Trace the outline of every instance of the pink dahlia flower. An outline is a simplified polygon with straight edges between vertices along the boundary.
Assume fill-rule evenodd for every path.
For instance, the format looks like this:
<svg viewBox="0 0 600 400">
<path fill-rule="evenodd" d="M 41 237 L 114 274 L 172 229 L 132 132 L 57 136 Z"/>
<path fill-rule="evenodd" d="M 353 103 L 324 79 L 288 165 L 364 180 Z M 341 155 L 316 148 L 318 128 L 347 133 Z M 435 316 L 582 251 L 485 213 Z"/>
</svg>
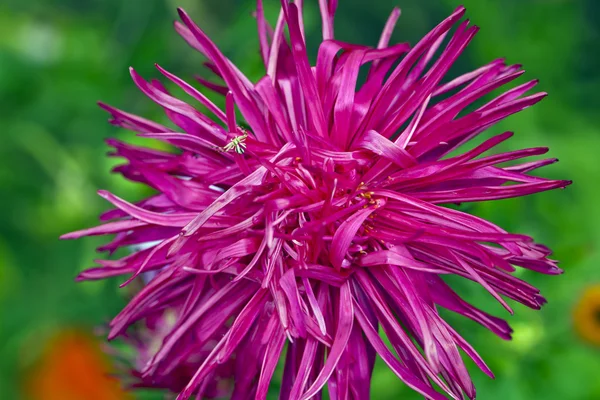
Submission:
<svg viewBox="0 0 600 400">
<path fill-rule="evenodd" d="M 99 193 L 117 208 L 102 215 L 103 225 L 63 236 L 116 235 L 103 251 L 152 242 L 151 246 L 118 260 L 105 260 L 80 275 L 81 281 L 131 274 L 126 283 L 149 272 L 154 276 L 111 323 L 109 339 L 126 335 L 129 327 L 156 334 L 155 340 L 142 341 L 143 356 L 134 373 L 141 386 L 160 387 L 179 393 L 178 400 L 225 395 L 233 399 L 264 399 L 279 361 L 284 363 L 280 399 L 320 398 L 325 383 L 333 399 L 368 399 L 375 356 L 379 356 L 403 382 L 429 399 L 475 397 L 475 389 L 460 354 L 460 349 L 491 377 L 492 373 L 471 346 L 437 312 L 442 307 L 472 319 L 506 340 L 512 332 L 507 323 L 466 302 L 441 278 L 449 273 L 479 283 L 510 312 L 505 297 L 536 309 L 546 302 L 537 289 L 512 275 L 516 266 L 546 274 L 561 273 L 547 248 L 524 235 L 509 233 L 485 220 L 446 206 L 451 204 L 518 197 L 570 184 L 527 174 L 557 160 L 515 161 L 548 152 L 544 147 L 482 155 L 513 135 L 507 131 L 459 154 L 455 150 L 501 120 L 540 101 L 546 93 L 527 94 L 537 81 L 521 84 L 484 103 L 477 100 L 517 79 L 524 71 L 499 59 L 455 79 L 444 81 L 446 73 L 478 31 L 465 20 L 462 6 L 415 45 L 388 43 L 400 10 L 393 11 L 375 48 L 335 40 L 333 25 L 337 0 L 320 0 L 323 38 L 314 67 L 309 64 L 302 20 L 302 1 L 284 2 L 274 29 L 265 20 L 262 3 L 258 0 L 256 16 L 266 75 L 255 84 L 244 76 L 182 9 L 175 29 L 191 46 L 206 56 L 209 68 L 223 83 L 198 80 L 203 87 L 226 97 L 223 111 L 198 89 L 158 66 L 160 73 L 190 96 L 189 103 L 171 95 L 161 83 L 145 80 L 132 69 L 131 76 L 142 92 L 163 108 L 176 128 L 168 127 L 105 105 L 113 124 L 174 146 L 171 153 L 110 141 L 114 155 L 128 160 L 116 170 L 128 179 L 153 187 L 158 193 L 134 205 L 104 190 Z M 381 339 L 384 332 L 392 348 Z"/>
</svg>

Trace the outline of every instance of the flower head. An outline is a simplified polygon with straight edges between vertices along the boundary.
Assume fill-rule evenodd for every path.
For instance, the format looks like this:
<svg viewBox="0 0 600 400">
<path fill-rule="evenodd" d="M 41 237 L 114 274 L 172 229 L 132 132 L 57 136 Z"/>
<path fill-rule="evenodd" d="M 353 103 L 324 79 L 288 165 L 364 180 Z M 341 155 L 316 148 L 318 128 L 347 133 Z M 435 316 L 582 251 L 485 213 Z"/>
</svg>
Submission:
<svg viewBox="0 0 600 400">
<path fill-rule="evenodd" d="M 488 376 L 493 374 L 471 346 L 439 315 L 438 308 L 446 308 L 476 321 L 502 338 L 510 339 L 511 330 L 505 322 L 465 302 L 441 277 L 450 273 L 478 283 L 510 311 L 506 297 L 536 309 L 546 302 L 537 289 L 512 275 L 516 266 L 546 274 L 561 273 L 547 248 L 524 235 L 508 233 L 492 223 L 447 206 L 453 204 L 515 197 L 566 186 L 569 182 L 535 177 L 527 173 L 557 160 L 518 161 L 548 152 L 546 148 L 533 148 L 490 155 L 482 155 L 513 136 L 508 131 L 456 155 L 455 150 L 501 120 L 538 102 L 546 93 L 527 94 L 538 82 L 532 81 L 513 87 L 487 102 L 476 102 L 522 75 L 521 67 L 498 60 L 446 82 L 445 75 L 478 30 L 462 19 L 464 8 L 460 7 L 412 48 L 406 43 L 388 44 L 400 10 L 394 9 L 375 48 L 334 40 L 333 23 L 337 0 L 319 0 L 324 32 L 315 67 L 309 64 L 302 21 L 302 1 L 284 2 L 274 29 L 265 20 L 262 1 L 258 0 L 256 18 L 266 75 L 255 84 L 244 76 L 182 9 L 175 29 L 191 46 L 206 56 L 208 66 L 222 84 L 199 80 L 202 87 L 225 97 L 224 111 L 197 88 L 157 66 L 160 72 L 193 99 L 191 104 L 173 96 L 161 83 L 146 81 L 131 68 L 132 79 L 142 92 L 164 109 L 174 129 L 102 104 L 112 117 L 111 123 L 172 145 L 174 152 L 152 150 L 110 140 L 115 155 L 128 161 L 116 170 L 128 179 L 154 187 L 158 193 L 134 205 L 104 190 L 99 193 L 117 208 L 102 215 L 103 225 L 64 236 L 68 238 L 116 233 L 114 240 L 100 249 L 108 251 L 148 242 L 153 246 L 118 260 L 103 260 L 79 276 L 83 281 L 130 274 L 126 284 L 142 274 L 156 274 L 112 322 L 109 338 L 121 337 L 133 324 L 157 324 L 169 309 L 176 314 L 137 373 L 144 383 L 177 391 L 180 399 L 208 395 L 221 380 L 232 383 L 232 399 L 264 399 L 279 360 L 284 360 L 281 399 L 307 399 L 318 396 L 326 383 L 333 398 L 368 399 L 374 360 L 377 355 L 410 387 L 431 399 L 475 397 L 475 390 L 459 351 L 463 350 Z M 381 340 L 382 331 L 389 338 L 391 349 Z M 241 127 L 236 108 L 248 129 Z"/>
</svg>

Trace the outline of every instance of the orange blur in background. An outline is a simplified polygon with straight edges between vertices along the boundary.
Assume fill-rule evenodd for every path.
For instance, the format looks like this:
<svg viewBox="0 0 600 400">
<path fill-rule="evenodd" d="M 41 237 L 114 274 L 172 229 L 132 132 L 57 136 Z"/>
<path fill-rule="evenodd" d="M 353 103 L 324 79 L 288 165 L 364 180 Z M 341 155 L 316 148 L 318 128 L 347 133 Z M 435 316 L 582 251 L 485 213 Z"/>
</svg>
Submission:
<svg viewBox="0 0 600 400">
<path fill-rule="evenodd" d="M 72 330 L 61 332 L 48 342 L 39 360 L 28 375 L 25 381 L 25 392 L 31 400 L 112 400 L 133 399 L 133 396 L 122 389 L 119 382 L 116 378 L 109 376 L 112 371 L 109 360 L 102 352 L 97 341 L 82 332 Z"/>
<path fill-rule="evenodd" d="M 582 338 L 593 345 L 600 346 L 600 283 L 587 288 L 579 300 L 574 311 L 574 322 L 576 330 Z"/>
</svg>

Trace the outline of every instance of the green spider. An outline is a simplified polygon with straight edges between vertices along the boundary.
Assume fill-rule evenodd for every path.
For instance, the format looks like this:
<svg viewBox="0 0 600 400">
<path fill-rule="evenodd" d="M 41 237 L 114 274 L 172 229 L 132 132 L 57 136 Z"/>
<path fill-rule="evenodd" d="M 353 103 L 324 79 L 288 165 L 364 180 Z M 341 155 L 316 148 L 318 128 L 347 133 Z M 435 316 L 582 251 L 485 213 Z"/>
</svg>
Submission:
<svg viewBox="0 0 600 400">
<path fill-rule="evenodd" d="M 245 139 L 246 139 L 248 135 L 247 133 L 243 134 L 243 135 L 232 138 L 229 143 L 226 144 L 222 149 L 222 151 L 227 152 L 233 149 L 236 153 L 240 154 L 244 153 L 246 148 Z"/>
</svg>

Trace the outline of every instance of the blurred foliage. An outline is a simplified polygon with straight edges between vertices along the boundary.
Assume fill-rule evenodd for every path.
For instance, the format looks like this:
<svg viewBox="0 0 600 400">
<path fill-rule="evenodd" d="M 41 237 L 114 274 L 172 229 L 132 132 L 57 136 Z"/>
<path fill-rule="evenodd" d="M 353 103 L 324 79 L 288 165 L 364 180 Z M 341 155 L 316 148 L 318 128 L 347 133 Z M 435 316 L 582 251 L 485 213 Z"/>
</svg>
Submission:
<svg viewBox="0 0 600 400">
<path fill-rule="evenodd" d="M 94 224 L 98 213 L 108 207 L 94 193 L 97 188 L 108 189 L 128 199 L 142 198 L 144 189 L 108 173 L 116 161 L 107 159 L 103 139 L 112 136 L 137 141 L 130 132 L 117 131 L 105 122 L 107 116 L 93 104 L 99 99 L 129 111 L 160 119 L 159 109 L 137 91 L 129 78 L 127 67 L 132 64 L 145 77 L 158 77 L 154 62 L 187 79 L 202 72 L 202 57 L 187 47 L 171 28 L 176 6 L 183 6 L 243 71 L 256 80 L 262 73 L 253 18 L 254 0 L 3 0 L 0 4 L 0 125 L 2 132 L 0 183 L 0 396 L 5 399 L 26 398 L 22 388 L 48 342 L 57 332 L 75 327 L 89 331 L 118 312 L 128 293 L 117 290 L 118 281 L 73 284 L 73 276 L 91 264 L 98 239 L 58 242 L 59 234 Z M 505 146 L 512 149 L 542 145 L 551 147 L 550 155 L 562 161 L 543 170 L 544 175 L 576 181 L 568 190 L 535 195 L 527 198 L 474 205 L 472 211 L 501 225 L 507 230 L 531 235 L 553 248 L 567 274 L 561 277 L 547 277 L 521 271 L 523 277 L 541 289 L 550 302 L 540 313 L 516 306 L 516 316 L 506 316 L 515 329 L 514 341 L 503 342 L 475 324 L 453 315 L 447 317 L 484 357 L 498 376 L 494 382 L 473 369 L 473 375 L 481 398 L 521 400 L 537 398 L 572 400 L 600 399 L 600 350 L 580 341 L 572 327 L 572 310 L 584 288 L 600 279 L 599 265 L 600 223 L 598 172 L 600 84 L 600 53 L 597 48 L 600 31 L 600 2 L 593 0 L 464 0 L 469 18 L 483 29 L 455 68 L 455 72 L 469 70 L 500 56 L 525 65 L 527 79 L 541 78 L 541 89 L 551 94 L 543 103 L 494 127 L 491 132 L 513 129 L 517 135 Z M 341 0 L 336 25 L 339 39 L 362 43 L 375 43 L 394 1 Z M 414 42 L 459 4 L 459 0 L 398 0 L 404 12 L 393 39 Z M 378 364 L 373 380 L 373 399 L 417 398 L 384 367 Z M 316 51 L 320 29 L 316 0 L 307 1 L 306 21 L 311 51 Z M 457 281 L 470 300 L 499 315 L 505 314 L 482 289 Z M 265 0 L 269 16 L 275 18 L 279 0 Z"/>
</svg>

